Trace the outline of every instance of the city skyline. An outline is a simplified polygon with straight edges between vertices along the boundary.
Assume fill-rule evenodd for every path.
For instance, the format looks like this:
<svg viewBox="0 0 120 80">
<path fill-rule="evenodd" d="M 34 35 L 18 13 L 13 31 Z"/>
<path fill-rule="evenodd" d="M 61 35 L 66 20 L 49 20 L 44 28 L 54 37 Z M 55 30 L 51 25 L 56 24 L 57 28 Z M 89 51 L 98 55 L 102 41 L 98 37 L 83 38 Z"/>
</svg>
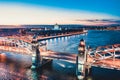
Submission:
<svg viewBox="0 0 120 80">
<path fill-rule="evenodd" d="M 42 1 L 36 0 L 32 1 L 26 0 L 15 0 L 17 1 L 11 0 L 1 0 L 0 3 L 0 16 L 1 20 L 0 21 L 0 25 L 15 25 L 36 24 L 36 25 L 43 24 L 56 24 L 54 23 L 63 24 L 72 24 L 89 25 L 105 25 L 116 24 L 120 24 L 120 18 L 119 7 L 120 7 L 119 3 L 120 1 L 116 0 L 100 0 L 102 1 L 95 0 L 91 1 L 89 0 L 85 1 L 77 0 L 65 0 L 67 1 L 61 0 L 62 1 L 50 0 L 46 1 L 40 0 Z"/>
</svg>

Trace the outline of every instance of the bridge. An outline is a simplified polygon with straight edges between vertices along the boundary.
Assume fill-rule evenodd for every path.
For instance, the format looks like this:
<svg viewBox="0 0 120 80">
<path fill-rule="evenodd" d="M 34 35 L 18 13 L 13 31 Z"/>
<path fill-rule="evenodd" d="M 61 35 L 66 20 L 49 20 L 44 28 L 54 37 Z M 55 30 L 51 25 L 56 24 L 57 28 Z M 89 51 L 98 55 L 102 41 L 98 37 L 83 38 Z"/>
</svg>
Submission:
<svg viewBox="0 0 120 80">
<path fill-rule="evenodd" d="M 113 45 L 101 46 L 96 48 L 95 50 L 90 50 L 88 54 L 91 55 L 94 60 L 94 64 L 92 65 L 102 67 L 110 69 L 115 69 L 120 70 L 120 44 L 115 44 Z"/>
<path fill-rule="evenodd" d="M 86 70 L 87 67 L 88 71 L 88 73 L 91 66 L 101 67 L 104 68 L 120 70 L 120 44 L 116 44 L 112 45 L 102 46 L 98 47 L 95 49 L 90 48 L 86 47 L 85 42 L 84 40 L 81 40 L 78 48 L 78 54 L 74 54 L 64 53 L 56 52 L 48 50 L 42 50 L 41 46 L 45 46 L 46 45 L 37 41 L 36 36 L 32 37 L 34 38 L 30 38 L 33 40 L 31 40 L 27 38 L 23 38 L 22 36 L 21 40 L 19 36 L 19 38 L 13 37 L 0 37 L 0 50 L 12 52 L 17 52 L 15 53 L 20 54 L 31 55 L 32 57 L 32 69 L 37 68 L 38 68 L 43 65 L 42 61 L 44 60 L 42 59 L 48 59 L 53 60 L 51 59 L 63 60 L 68 62 L 73 63 L 77 65 L 76 70 L 76 75 L 77 75 L 79 79 L 84 78 Z"/>
</svg>

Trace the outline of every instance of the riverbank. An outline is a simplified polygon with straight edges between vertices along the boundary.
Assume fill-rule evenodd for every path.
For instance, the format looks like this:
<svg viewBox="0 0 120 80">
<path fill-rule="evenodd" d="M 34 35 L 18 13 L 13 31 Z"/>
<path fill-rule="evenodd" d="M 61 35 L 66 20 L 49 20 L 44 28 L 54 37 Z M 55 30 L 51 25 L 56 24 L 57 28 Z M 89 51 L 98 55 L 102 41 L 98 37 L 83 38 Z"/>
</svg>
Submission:
<svg viewBox="0 0 120 80">
<path fill-rule="evenodd" d="M 75 32 L 63 34 L 61 34 L 53 36 L 37 36 L 37 40 L 39 41 L 43 41 L 44 40 L 56 38 L 61 37 L 63 37 L 75 35 L 84 34 L 88 32 L 86 31 L 82 31 L 84 32 Z M 33 38 L 34 35 L 33 35 L 27 34 L 29 35 L 18 35 L 6 36 L 4 37 L 15 39 L 21 40 L 25 42 L 30 43 L 32 42 Z"/>
<path fill-rule="evenodd" d="M 37 40 L 40 41 L 50 39 L 62 37 L 71 36 L 75 35 L 84 34 L 88 32 L 78 32 L 76 33 L 72 33 L 59 35 L 54 36 L 50 36 L 44 37 L 38 36 Z"/>
</svg>

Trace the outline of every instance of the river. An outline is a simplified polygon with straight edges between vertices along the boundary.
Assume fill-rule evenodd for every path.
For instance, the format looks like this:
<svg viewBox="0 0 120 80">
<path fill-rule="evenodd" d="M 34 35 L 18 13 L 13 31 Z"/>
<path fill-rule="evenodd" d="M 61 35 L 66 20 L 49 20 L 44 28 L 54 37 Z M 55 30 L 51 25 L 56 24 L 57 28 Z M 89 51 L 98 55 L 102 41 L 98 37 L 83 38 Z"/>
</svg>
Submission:
<svg viewBox="0 0 120 80">
<path fill-rule="evenodd" d="M 85 40 L 86 44 L 86 46 L 89 46 L 93 48 L 100 46 L 110 45 L 115 44 L 120 44 L 120 31 L 103 31 L 95 30 L 91 30 L 86 34 L 74 35 L 72 36 L 64 37 L 52 39 L 47 40 L 46 42 L 48 43 L 47 48 L 54 51 L 61 52 L 76 53 L 77 55 L 78 51 L 78 46 L 80 39 L 84 38 L 83 39 Z"/>
</svg>

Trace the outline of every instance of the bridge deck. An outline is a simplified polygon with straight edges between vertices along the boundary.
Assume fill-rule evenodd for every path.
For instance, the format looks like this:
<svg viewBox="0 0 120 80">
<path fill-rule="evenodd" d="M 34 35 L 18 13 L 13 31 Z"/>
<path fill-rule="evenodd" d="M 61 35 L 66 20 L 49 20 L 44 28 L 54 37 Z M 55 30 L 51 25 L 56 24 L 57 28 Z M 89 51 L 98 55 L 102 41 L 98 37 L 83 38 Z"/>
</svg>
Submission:
<svg viewBox="0 0 120 80">
<path fill-rule="evenodd" d="M 64 60 L 69 62 L 76 63 L 76 57 L 77 55 L 76 54 L 64 53 L 51 51 L 47 51 L 45 52 L 41 52 L 41 56 L 44 58 L 49 59 L 57 59 Z"/>
<path fill-rule="evenodd" d="M 113 61 L 113 58 L 109 58 L 107 59 L 102 60 L 98 61 L 97 61 L 92 65 L 97 66 L 98 66 L 111 69 L 115 69 L 120 70 L 120 59 L 114 59 Z"/>
<path fill-rule="evenodd" d="M 91 56 L 89 54 L 87 57 L 88 64 L 89 63 L 93 64 L 92 65 L 104 67 L 111 69 L 116 69 L 120 70 L 120 59 L 114 58 L 116 59 L 110 58 L 105 59 L 101 60 L 97 60 Z M 64 53 L 51 51 L 44 51 L 46 52 L 42 52 L 40 53 L 43 58 L 48 59 L 58 59 L 67 61 L 72 63 L 76 63 L 76 58 L 77 54 Z M 8 46 L 0 46 L 0 50 L 8 51 L 13 52 L 15 52 L 21 54 L 27 54 L 31 55 L 32 53 L 33 52 L 25 48 L 10 47 Z"/>
<path fill-rule="evenodd" d="M 28 49 L 26 48 L 20 48 L 7 46 L 0 46 L 0 50 L 7 51 L 14 52 L 22 54 L 29 54 L 29 55 L 33 53 Z"/>
<path fill-rule="evenodd" d="M 21 35 L 18 36 L 14 35 L 12 36 L 6 36 L 7 38 L 11 38 L 21 40 L 25 42 L 30 43 L 32 42 L 32 35 L 23 36 Z"/>
</svg>

